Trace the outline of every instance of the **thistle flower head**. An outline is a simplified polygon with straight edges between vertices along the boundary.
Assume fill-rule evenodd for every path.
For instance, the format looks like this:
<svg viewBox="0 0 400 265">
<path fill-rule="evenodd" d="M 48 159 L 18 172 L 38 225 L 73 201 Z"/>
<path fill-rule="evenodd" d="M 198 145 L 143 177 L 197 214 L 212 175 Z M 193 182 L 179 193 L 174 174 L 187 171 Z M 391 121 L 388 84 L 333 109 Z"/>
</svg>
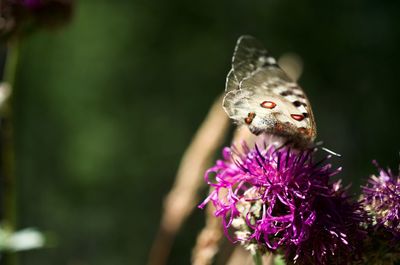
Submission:
<svg viewBox="0 0 400 265">
<path fill-rule="evenodd" d="M 259 249 L 270 251 L 279 251 L 284 253 L 288 263 L 305 264 L 344 264 L 353 254 L 355 246 L 350 243 L 358 238 L 358 227 L 361 217 L 357 212 L 358 205 L 350 203 L 344 191 L 338 183 L 331 183 L 330 178 L 341 170 L 332 168 L 331 164 L 325 163 L 329 156 L 317 162 L 313 158 L 315 150 L 295 150 L 287 146 L 279 147 L 265 143 L 256 145 L 251 149 L 244 143 L 241 151 L 235 147 L 223 149 L 223 160 L 218 160 L 215 165 L 207 171 L 205 177 L 208 184 L 214 188 L 200 207 L 211 201 L 216 208 L 215 215 L 222 218 L 226 235 L 231 238 L 231 229 L 235 234 L 232 240 L 239 241 L 252 251 Z M 332 255 L 338 255 L 339 259 L 335 256 L 335 262 L 331 262 Z"/>
</svg>

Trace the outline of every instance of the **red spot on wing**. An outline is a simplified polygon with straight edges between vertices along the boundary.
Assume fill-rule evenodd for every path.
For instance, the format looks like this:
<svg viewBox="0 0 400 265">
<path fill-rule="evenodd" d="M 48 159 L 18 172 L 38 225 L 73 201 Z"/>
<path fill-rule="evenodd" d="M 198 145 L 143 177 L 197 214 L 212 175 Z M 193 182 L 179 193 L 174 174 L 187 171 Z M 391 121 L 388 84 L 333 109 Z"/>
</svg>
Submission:
<svg viewBox="0 0 400 265">
<path fill-rule="evenodd" d="M 302 121 L 305 117 L 304 115 L 296 114 L 291 114 L 291 117 L 296 120 L 298 121 Z"/>
<path fill-rule="evenodd" d="M 259 105 L 264 108 L 272 109 L 276 107 L 276 103 L 275 103 L 271 101 L 264 101 Z"/>
<path fill-rule="evenodd" d="M 246 124 L 250 125 L 251 124 L 253 120 L 256 115 L 254 112 L 250 112 L 249 114 L 248 112 L 248 117 L 247 117 L 244 119 Z"/>
</svg>

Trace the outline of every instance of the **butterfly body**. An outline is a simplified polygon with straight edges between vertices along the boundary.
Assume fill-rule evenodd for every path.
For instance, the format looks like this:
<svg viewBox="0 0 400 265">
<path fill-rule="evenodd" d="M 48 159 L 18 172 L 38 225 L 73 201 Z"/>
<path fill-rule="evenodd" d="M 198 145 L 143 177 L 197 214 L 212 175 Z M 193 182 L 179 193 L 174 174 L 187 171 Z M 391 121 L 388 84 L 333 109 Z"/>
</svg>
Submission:
<svg viewBox="0 0 400 265">
<path fill-rule="evenodd" d="M 275 59 L 268 54 L 268 53 L 257 40 L 250 36 L 241 36 L 238 41 L 235 50 L 232 62 L 232 68 L 228 74 L 226 84 L 225 95 L 223 103 L 224 108 L 229 117 L 238 123 L 248 126 L 251 132 L 257 135 L 263 133 L 273 134 L 284 137 L 300 146 L 306 146 L 313 142 L 316 136 L 316 128 L 315 123 L 309 102 L 305 94 L 298 84 L 289 78 L 287 74 L 278 66 Z"/>
</svg>

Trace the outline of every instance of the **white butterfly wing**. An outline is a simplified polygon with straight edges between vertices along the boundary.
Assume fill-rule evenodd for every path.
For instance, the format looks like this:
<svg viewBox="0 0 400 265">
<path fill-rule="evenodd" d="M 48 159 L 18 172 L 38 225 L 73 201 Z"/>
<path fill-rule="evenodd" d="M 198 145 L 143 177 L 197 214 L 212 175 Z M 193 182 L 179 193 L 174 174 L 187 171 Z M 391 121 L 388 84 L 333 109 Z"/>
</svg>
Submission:
<svg viewBox="0 0 400 265">
<path fill-rule="evenodd" d="M 294 141 L 307 143 L 313 141 L 316 135 L 316 128 L 311 108 L 309 102 L 302 89 L 288 77 L 286 73 L 277 65 L 275 59 L 271 57 L 268 53 L 257 40 L 250 36 L 241 36 L 238 41 L 235 50 L 232 62 L 232 68 L 227 77 L 225 96 L 223 106 L 228 115 L 239 124 L 246 124 L 253 133 L 258 134 L 265 132 L 284 136 Z"/>
</svg>

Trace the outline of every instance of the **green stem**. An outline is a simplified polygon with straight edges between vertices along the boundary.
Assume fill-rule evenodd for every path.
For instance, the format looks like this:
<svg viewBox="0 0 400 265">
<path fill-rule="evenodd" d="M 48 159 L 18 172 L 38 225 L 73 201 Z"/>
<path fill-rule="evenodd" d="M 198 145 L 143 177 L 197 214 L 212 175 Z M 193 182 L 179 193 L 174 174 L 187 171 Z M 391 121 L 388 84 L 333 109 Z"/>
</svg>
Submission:
<svg viewBox="0 0 400 265">
<path fill-rule="evenodd" d="M 3 193 L 2 197 L 4 211 L 3 220 L 5 226 L 12 231 L 15 231 L 17 223 L 17 193 L 15 172 L 14 141 L 13 106 L 13 101 L 14 87 L 17 68 L 19 55 L 19 44 L 17 39 L 8 44 L 8 48 L 3 78 L 4 84 L 9 86 L 10 92 L 9 97 L 2 107 L 0 132 L 1 150 L 1 175 L 3 179 L 4 186 L 2 187 Z M 13 253 L 4 254 L 4 264 L 11 265 L 17 265 L 17 256 Z"/>
<path fill-rule="evenodd" d="M 6 82 L 13 88 L 15 81 L 16 72 L 18 63 L 19 55 L 19 44 L 18 40 L 14 40 L 8 44 L 8 47 L 6 61 L 3 78 L 3 82 Z"/>
<path fill-rule="evenodd" d="M 252 255 L 254 263 L 254 265 L 263 265 L 262 256 L 259 251 L 256 251 L 256 253 Z"/>
</svg>

